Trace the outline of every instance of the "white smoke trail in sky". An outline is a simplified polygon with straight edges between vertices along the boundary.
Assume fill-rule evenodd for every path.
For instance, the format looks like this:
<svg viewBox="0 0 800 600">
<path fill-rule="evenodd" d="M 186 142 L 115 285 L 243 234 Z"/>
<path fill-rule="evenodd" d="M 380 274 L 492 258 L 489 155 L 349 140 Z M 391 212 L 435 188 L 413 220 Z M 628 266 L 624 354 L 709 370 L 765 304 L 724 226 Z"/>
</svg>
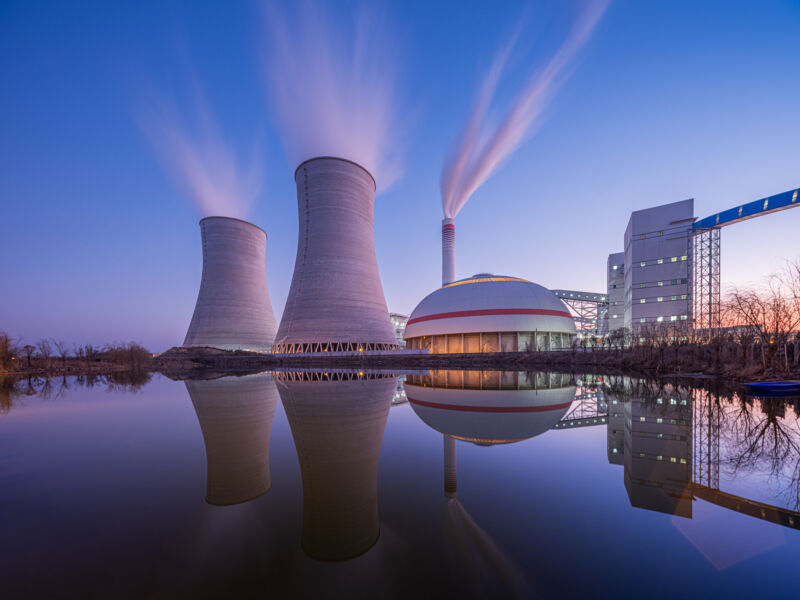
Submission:
<svg viewBox="0 0 800 600">
<path fill-rule="evenodd" d="M 400 176 L 402 170 L 397 154 L 398 126 L 395 95 L 395 83 L 399 53 L 385 19 L 361 6 L 353 12 L 350 27 L 338 22 L 334 13 L 328 14 L 317 1 L 304 0 L 297 3 L 295 12 L 290 14 L 273 2 L 266 4 L 263 58 L 264 79 L 270 102 L 289 158 L 294 165 L 317 156 L 335 156 L 352 160 L 367 169 L 376 180 L 379 190 L 386 189 Z"/>
<path fill-rule="evenodd" d="M 508 57 L 518 36 L 513 36 L 511 41 L 496 57 L 482 85 L 472 114 L 463 132 L 445 160 L 441 182 L 442 201 L 445 218 L 454 218 L 469 198 L 522 143 L 528 138 L 539 123 L 543 111 L 559 86 L 566 78 L 564 71 L 588 40 L 610 0 L 591 0 L 575 22 L 563 44 L 540 71 L 533 75 L 512 103 L 508 111 L 493 129 L 486 125 L 486 117 Z"/>
<path fill-rule="evenodd" d="M 164 168 L 177 188 L 196 208 L 201 217 L 210 216 L 225 216 L 246 219 L 262 189 L 263 177 L 258 146 L 254 144 L 252 154 L 248 163 L 240 164 L 234 150 L 225 138 L 212 113 L 203 93 L 198 86 L 194 86 L 192 110 L 179 112 L 175 106 L 157 93 L 151 93 L 147 108 L 141 111 L 139 122 L 141 129 L 151 144 Z M 189 111 L 194 117 L 190 122 L 183 116 Z"/>
</svg>

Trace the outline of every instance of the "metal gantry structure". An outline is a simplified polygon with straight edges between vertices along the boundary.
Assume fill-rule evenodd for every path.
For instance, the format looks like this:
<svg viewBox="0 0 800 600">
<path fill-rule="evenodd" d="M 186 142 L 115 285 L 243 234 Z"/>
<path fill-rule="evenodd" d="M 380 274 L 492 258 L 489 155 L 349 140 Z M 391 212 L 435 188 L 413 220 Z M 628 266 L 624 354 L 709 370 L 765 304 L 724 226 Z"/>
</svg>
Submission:
<svg viewBox="0 0 800 600">
<path fill-rule="evenodd" d="M 689 240 L 692 260 L 692 316 L 694 329 L 710 333 L 721 326 L 721 277 L 720 262 L 721 228 L 750 219 L 800 206 L 799 188 L 731 208 L 694 222 Z"/>
<path fill-rule="evenodd" d="M 600 325 L 608 309 L 608 299 L 606 294 L 571 290 L 556 289 L 551 291 L 565 303 L 573 317 L 578 334 L 598 334 Z"/>
</svg>

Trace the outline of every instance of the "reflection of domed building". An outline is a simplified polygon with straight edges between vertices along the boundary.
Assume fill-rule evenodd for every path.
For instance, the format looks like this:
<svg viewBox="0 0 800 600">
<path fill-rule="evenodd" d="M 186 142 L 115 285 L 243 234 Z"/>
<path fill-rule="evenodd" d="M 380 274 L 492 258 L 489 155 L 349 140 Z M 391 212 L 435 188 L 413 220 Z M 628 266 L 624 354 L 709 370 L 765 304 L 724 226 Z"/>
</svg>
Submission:
<svg viewBox="0 0 800 600">
<path fill-rule="evenodd" d="M 568 375 L 539 373 L 484 371 L 433 371 L 427 375 L 409 375 L 405 385 L 407 397 L 417 415 L 430 427 L 453 438 L 483 445 L 509 443 L 534 437 L 554 426 L 563 416 L 574 399 L 576 389 Z"/>
<path fill-rule="evenodd" d="M 215 505 L 228 505 L 242 503 L 255 498 L 267 492 L 271 486 L 269 462 L 269 445 L 271 428 L 278 397 L 273 377 L 269 373 L 239 377 L 225 377 L 213 380 L 185 381 L 200 424 L 206 449 L 207 467 L 207 503 Z"/>
<path fill-rule="evenodd" d="M 429 349 L 432 353 L 515 352 L 519 351 L 560 349 L 570 347 L 576 334 L 574 321 L 567 308 L 557 296 L 542 286 L 520 278 L 482 274 L 449 283 L 425 297 L 413 311 L 407 323 L 404 336 L 407 349 Z"/>
<path fill-rule="evenodd" d="M 301 543 L 303 551 L 310 557 L 320 560 L 346 560 L 363 554 L 377 542 L 380 532 L 377 497 L 377 482 L 380 451 L 385 425 L 397 381 L 396 376 L 355 374 L 276 372 L 278 387 L 292 432 L 301 468 L 303 487 L 303 529 Z"/>
</svg>

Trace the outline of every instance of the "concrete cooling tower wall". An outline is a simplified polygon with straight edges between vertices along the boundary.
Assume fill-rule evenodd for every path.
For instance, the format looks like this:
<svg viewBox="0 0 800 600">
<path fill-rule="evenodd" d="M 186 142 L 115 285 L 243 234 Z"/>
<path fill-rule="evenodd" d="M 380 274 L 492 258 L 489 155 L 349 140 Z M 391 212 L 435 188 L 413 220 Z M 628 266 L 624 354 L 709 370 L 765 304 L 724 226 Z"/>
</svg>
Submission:
<svg viewBox="0 0 800 600">
<path fill-rule="evenodd" d="M 206 501 L 213 505 L 230 505 L 246 502 L 266 493 L 271 487 L 269 456 L 270 434 L 278 397 L 275 381 L 270 373 L 240 377 L 226 377 L 214 380 L 186 381 L 186 386 L 195 409 L 202 432 L 206 451 L 207 467 L 207 490 Z"/>
<path fill-rule="evenodd" d="M 280 395 L 289 421 L 301 468 L 303 491 L 303 523 L 301 545 L 307 555 L 317 560 L 336 561 L 351 559 L 366 552 L 378 541 L 380 530 L 378 514 L 377 485 L 380 452 L 384 429 L 397 381 L 396 377 L 381 377 L 377 379 L 349 381 L 309 381 L 284 379 L 280 373 L 276 373 Z"/>
<path fill-rule="evenodd" d="M 275 352 L 302 352 L 380 350 L 397 348 L 397 342 L 390 319 L 379 275 L 374 244 L 373 219 L 375 182 L 367 171 L 355 163 L 337 158 L 324 157 L 312 159 L 301 164 L 295 174 L 299 215 L 299 239 L 293 278 L 277 336 Z"/>
<path fill-rule="evenodd" d="M 203 267 L 201 284 L 194 312 L 184 343 L 186 347 L 206 346 L 230 350 L 242 349 L 266 352 L 271 350 L 275 339 L 276 323 L 269 295 L 266 278 L 266 235 L 264 231 L 248 222 L 226 217 L 208 217 L 200 221 L 203 250 Z"/>
</svg>

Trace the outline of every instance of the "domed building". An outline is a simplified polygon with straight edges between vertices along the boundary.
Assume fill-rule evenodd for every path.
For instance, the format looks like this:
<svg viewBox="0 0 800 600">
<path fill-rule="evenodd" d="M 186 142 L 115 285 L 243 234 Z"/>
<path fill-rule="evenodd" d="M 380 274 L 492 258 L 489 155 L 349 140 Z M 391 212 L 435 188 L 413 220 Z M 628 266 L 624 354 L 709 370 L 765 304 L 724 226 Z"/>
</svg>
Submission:
<svg viewBox="0 0 800 600">
<path fill-rule="evenodd" d="M 521 278 L 483 273 L 447 284 L 425 297 L 412 312 L 405 329 L 406 349 L 428 349 L 432 353 L 514 352 L 536 350 L 554 350 L 570 348 L 576 333 L 574 321 L 566 306 L 553 292 L 539 285 Z"/>
</svg>

